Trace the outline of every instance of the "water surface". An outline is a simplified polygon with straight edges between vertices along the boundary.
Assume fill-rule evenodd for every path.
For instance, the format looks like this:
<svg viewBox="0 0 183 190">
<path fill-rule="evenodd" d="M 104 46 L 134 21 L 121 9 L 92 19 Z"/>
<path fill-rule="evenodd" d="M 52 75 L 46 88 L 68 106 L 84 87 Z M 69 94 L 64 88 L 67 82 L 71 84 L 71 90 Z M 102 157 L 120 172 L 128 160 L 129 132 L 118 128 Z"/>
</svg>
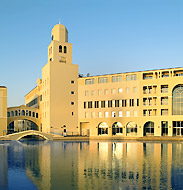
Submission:
<svg viewBox="0 0 183 190">
<path fill-rule="evenodd" d="M 59 141 L 25 141 L 21 142 L 16 141 L 12 142 L 0 142 L 0 190 L 33 190 L 37 189 L 44 190 L 66 190 L 111 189 L 115 190 L 128 189 L 183 189 L 182 183 L 183 175 L 183 143 L 179 142 L 148 142 L 114 141 L 97 141 L 77 142 L 71 141 L 67 142 Z"/>
</svg>

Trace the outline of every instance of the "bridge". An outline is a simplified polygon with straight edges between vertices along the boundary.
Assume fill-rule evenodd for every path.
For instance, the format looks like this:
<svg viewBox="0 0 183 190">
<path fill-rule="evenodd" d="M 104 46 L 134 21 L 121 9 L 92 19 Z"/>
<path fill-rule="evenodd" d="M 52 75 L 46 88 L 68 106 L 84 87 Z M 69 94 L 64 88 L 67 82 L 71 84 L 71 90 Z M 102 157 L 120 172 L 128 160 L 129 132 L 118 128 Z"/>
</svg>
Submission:
<svg viewBox="0 0 183 190">
<path fill-rule="evenodd" d="M 17 120 L 26 120 L 31 121 L 37 125 L 38 129 L 38 131 L 40 131 L 41 125 L 39 110 L 38 108 L 28 107 L 24 105 L 20 105 L 22 106 L 12 107 L 7 108 L 7 126 L 13 122 Z"/>
<path fill-rule="evenodd" d="M 48 133 L 44 133 L 39 131 L 31 130 L 27 130 L 29 131 L 18 132 L 20 133 L 15 133 L 3 136 L 0 136 L 0 140 L 20 140 L 24 137 L 32 135 L 41 137 L 42 138 L 46 140 L 55 140 L 53 139 L 59 135 L 56 135 Z M 59 136 L 59 138 L 62 138 L 62 136 Z"/>
</svg>

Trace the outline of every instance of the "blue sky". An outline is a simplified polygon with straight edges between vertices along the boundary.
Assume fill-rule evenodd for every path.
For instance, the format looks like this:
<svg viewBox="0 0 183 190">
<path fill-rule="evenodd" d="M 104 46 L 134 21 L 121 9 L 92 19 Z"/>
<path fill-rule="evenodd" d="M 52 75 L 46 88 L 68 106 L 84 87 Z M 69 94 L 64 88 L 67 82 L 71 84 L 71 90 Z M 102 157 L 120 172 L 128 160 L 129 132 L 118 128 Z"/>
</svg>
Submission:
<svg viewBox="0 0 183 190">
<path fill-rule="evenodd" d="M 36 86 L 36 82 L 37 78 L 41 78 L 41 69 L 47 62 L 47 48 L 51 39 L 51 30 L 55 24 L 58 24 L 59 20 L 66 26 L 69 32 L 69 42 L 73 44 L 73 64 L 79 64 L 79 72 L 85 75 L 89 73 L 93 75 L 155 69 L 177 67 L 183 67 L 183 0 L 122 0 L 118 1 L 98 0 L 37 0 L 1 0 L 0 5 L 0 85 L 6 85 L 8 88 L 8 106 L 14 106 L 24 104 L 24 95 Z"/>
</svg>

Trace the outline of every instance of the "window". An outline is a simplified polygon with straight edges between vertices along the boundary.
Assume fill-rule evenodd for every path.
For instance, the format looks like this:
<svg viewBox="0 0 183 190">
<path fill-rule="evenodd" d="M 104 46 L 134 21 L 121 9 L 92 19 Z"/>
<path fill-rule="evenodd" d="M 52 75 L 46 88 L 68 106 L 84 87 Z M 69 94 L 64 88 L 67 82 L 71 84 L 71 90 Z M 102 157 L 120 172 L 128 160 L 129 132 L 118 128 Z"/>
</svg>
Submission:
<svg viewBox="0 0 183 190">
<path fill-rule="evenodd" d="M 105 112 L 105 117 L 109 117 L 109 112 Z"/>
<path fill-rule="evenodd" d="M 130 117 L 130 111 L 126 111 L 126 117 Z"/>
<path fill-rule="evenodd" d="M 100 90 L 98 90 L 98 95 L 101 95 L 102 93 L 102 91 Z"/>
<path fill-rule="evenodd" d="M 143 110 L 143 116 L 147 116 L 147 110 Z"/>
<path fill-rule="evenodd" d="M 122 88 L 119 88 L 118 91 L 118 93 L 122 93 L 123 89 L 122 91 Z"/>
<path fill-rule="evenodd" d="M 113 94 L 115 94 L 115 89 L 112 89 L 111 92 Z"/>
<path fill-rule="evenodd" d="M 137 99 L 137 106 L 139 106 L 139 99 Z"/>
<path fill-rule="evenodd" d="M 10 112 L 7 112 L 7 117 L 10 117 Z"/>
<path fill-rule="evenodd" d="M 105 101 L 101 101 L 101 108 L 105 108 Z"/>
<path fill-rule="evenodd" d="M 128 87 L 126 89 L 126 93 L 129 93 L 130 91 Z"/>
<path fill-rule="evenodd" d="M 74 105 L 74 102 L 71 102 L 71 105 Z"/>
<path fill-rule="evenodd" d="M 85 85 L 95 84 L 93 83 L 95 82 L 94 78 L 90 78 L 92 79 L 86 79 L 85 81 Z"/>
<path fill-rule="evenodd" d="M 116 117 L 116 112 L 113 111 L 112 113 L 112 117 Z"/>
<path fill-rule="evenodd" d="M 135 110 L 133 113 L 134 117 L 137 117 L 138 116 L 138 112 Z"/>
<path fill-rule="evenodd" d="M 29 115 L 31 118 L 31 111 L 29 111 Z"/>
<path fill-rule="evenodd" d="M 136 93 L 137 91 L 137 87 L 133 87 L 133 92 Z"/>
<path fill-rule="evenodd" d="M 95 112 L 91 112 L 91 118 L 95 118 Z"/>
<path fill-rule="evenodd" d="M 119 117 L 122 117 L 122 111 L 119 111 Z"/>
<path fill-rule="evenodd" d="M 74 80 L 71 80 L 71 84 L 74 84 L 75 83 Z"/>
<path fill-rule="evenodd" d="M 108 107 L 112 107 L 112 100 L 109 100 L 108 103 Z"/>
<path fill-rule="evenodd" d="M 88 108 L 92 108 L 92 101 L 89 101 L 88 104 Z"/>
<path fill-rule="evenodd" d="M 123 99 L 122 102 L 122 107 L 126 107 L 127 103 L 126 104 L 126 100 Z"/>
<path fill-rule="evenodd" d="M 168 85 L 161 85 L 161 93 L 168 93 Z"/>
<path fill-rule="evenodd" d="M 162 116 L 167 115 L 168 115 L 168 109 L 161 109 L 161 114 Z"/>
<path fill-rule="evenodd" d="M 112 135 L 122 134 L 123 132 L 123 127 L 121 123 L 119 122 L 115 122 L 112 126 Z"/>
<path fill-rule="evenodd" d="M 35 112 L 32 112 L 32 116 L 35 117 Z"/>
<path fill-rule="evenodd" d="M 137 80 L 137 75 L 135 74 L 131 74 L 133 75 L 126 75 L 126 81 Z"/>
<path fill-rule="evenodd" d="M 104 94 L 108 94 L 108 89 L 104 89 Z"/>
<path fill-rule="evenodd" d="M 71 94 L 74 94 L 74 91 L 71 91 Z"/>
<path fill-rule="evenodd" d="M 168 105 L 168 97 L 161 97 L 161 105 Z"/>
<path fill-rule="evenodd" d="M 85 118 L 88 118 L 89 115 L 88 112 L 85 112 Z"/>
<path fill-rule="evenodd" d="M 175 86 L 172 92 L 172 115 L 183 115 L 183 85 L 179 85 Z"/>
<path fill-rule="evenodd" d="M 99 124 L 98 127 L 98 135 L 108 134 L 108 125 L 104 122 L 103 122 Z"/>
<path fill-rule="evenodd" d="M 144 126 L 144 136 L 153 136 L 154 134 L 154 122 L 148 121 L 150 122 L 146 122 Z"/>
<path fill-rule="evenodd" d="M 98 112 L 98 117 L 101 118 L 102 116 L 102 112 Z"/>
<path fill-rule="evenodd" d="M 143 80 L 153 79 L 153 73 L 144 73 L 143 76 Z"/>
<path fill-rule="evenodd" d="M 93 89 L 91 92 L 91 95 L 94 95 L 95 93 L 95 91 Z"/>
<path fill-rule="evenodd" d="M 84 110 L 86 107 L 86 102 L 84 102 Z"/>
<path fill-rule="evenodd" d="M 144 86 L 143 89 L 143 94 L 147 94 L 147 86 Z"/>
<path fill-rule="evenodd" d="M 119 107 L 119 100 L 115 100 L 115 107 Z"/>
<path fill-rule="evenodd" d="M 162 136 L 167 136 L 168 134 L 168 121 L 161 121 L 162 132 Z"/>
<path fill-rule="evenodd" d="M 38 118 L 38 113 L 36 113 L 36 118 Z"/>
<path fill-rule="evenodd" d="M 14 111 L 11 111 L 11 117 L 14 117 Z"/>
<path fill-rule="evenodd" d="M 122 80 L 122 76 L 112 76 L 112 82 L 121 82 Z"/>
<path fill-rule="evenodd" d="M 106 77 L 100 77 L 102 78 L 98 78 L 98 82 L 99 84 L 102 83 L 108 83 L 108 78 Z"/>
<path fill-rule="evenodd" d="M 85 96 L 88 96 L 88 91 L 85 91 Z"/>
<path fill-rule="evenodd" d="M 67 48 L 68 47 L 64 46 L 64 53 L 67 53 Z"/>
<path fill-rule="evenodd" d="M 99 108 L 99 101 L 95 101 L 95 108 Z"/>
<path fill-rule="evenodd" d="M 62 53 L 62 47 L 63 46 L 59 45 L 59 52 Z"/>
<path fill-rule="evenodd" d="M 72 112 L 72 117 L 74 114 L 74 112 Z"/>
<path fill-rule="evenodd" d="M 137 135 L 137 124 L 134 122 L 129 122 L 126 127 L 127 133 L 127 137 L 130 133 L 130 135 Z"/>
</svg>

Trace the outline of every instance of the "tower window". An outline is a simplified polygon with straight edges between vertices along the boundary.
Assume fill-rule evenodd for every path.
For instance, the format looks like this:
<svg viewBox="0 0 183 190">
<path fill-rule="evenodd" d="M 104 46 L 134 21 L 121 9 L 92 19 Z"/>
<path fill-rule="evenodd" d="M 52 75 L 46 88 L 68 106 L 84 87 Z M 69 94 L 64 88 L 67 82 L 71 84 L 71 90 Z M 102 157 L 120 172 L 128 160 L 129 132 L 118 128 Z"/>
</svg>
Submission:
<svg viewBox="0 0 183 190">
<path fill-rule="evenodd" d="M 71 105 L 74 105 L 74 102 L 71 102 Z"/>
<path fill-rule="evenodd" d="M 74 80 L 71 80 L 71 84 L 74 84 Z"/>
<path fill-rule="evenodd" d="M 68 47 L 64 46 L 64 53 L 67 53 L 67 48 Z"/>
<path fill-rule="evenodd" d="M 74 94 L 74 91 L 71 91 L 71 94 Z"/>
<path fill-rule="evenodd" d="M 72 117 L 74 114 L 74 112 L 72 112 Z"/>
<path fill-rule="evenodd" d="M 51 37 L 53 41 L 54 36 L 52 35 Z"/>
<path fill-rule="evenodd" d="M 62 53 L 62 46 L 60 44 L 59 48 L 59 52 Z"/>
</svg>

